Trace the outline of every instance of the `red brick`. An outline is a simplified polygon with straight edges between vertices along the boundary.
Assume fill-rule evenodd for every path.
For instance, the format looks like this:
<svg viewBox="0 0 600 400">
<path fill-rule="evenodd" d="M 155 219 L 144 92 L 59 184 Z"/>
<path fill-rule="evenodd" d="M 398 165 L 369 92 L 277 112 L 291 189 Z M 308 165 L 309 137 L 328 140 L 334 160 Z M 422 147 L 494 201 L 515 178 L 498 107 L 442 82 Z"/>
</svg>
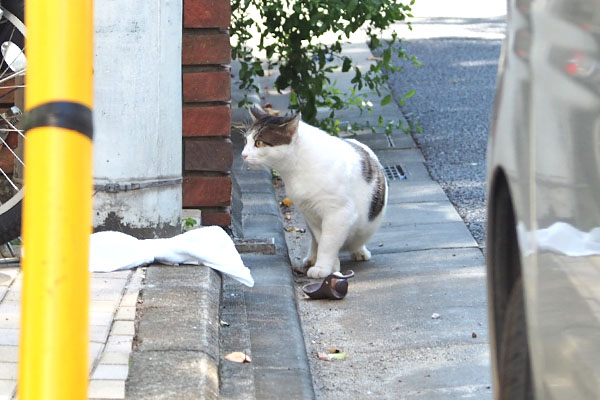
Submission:
<svg viewBox="0 0 600 400">
<path fill-rule="evenodd" d="M 207 72 L 188 72 L 183 74 L 183 102 L 189 102 L 227 101 L 231 100 L 231 79 L 229 71 L 209 71 Z"/>
<path fill-rule="evenodd" d="M 227 32 L 205 33 L 200 29 L 195 31 L 188 31 L 183 34 L 182 41 L 182 65 L 189 65 L 224 64 L 229 64 L 231 60 L 231 51 L 229 39 L 229 35 Z"/>
<path fill-rule="evenodd" d="M 183 24 L 185 28 L 216 28 L 227 29 L 230 24 L 231 9 L 230 0 L 184 0 L 183 7 Z"/>
<path fill-rule="evenodd" d="M 216 225 L 225 227 L 230 226 L 232 221 L 231 214 L 227 211 L 206 211 L 202 210 L 202 225 L 207 226 Z"/>
<path fill-rule="evenodd" d="M 210 207 L 222 207 L 229 206 L 231 202 L 231 196 L 232 184 L 230 176 L 211 177 L 205 176 L 184 176 L 182 187 L 182 206 L 185 208 Z"/>
<path fill-rule="evenodd" d="M 208 136 L 230 136 L 232 110 L 230 105 L 208 106 L 183 105 L 183 137 Z"/>
<path fill-rule="evenodd" d="M 184 170 L 189 171 L 216 172 L 230 172 L 233 161 L 233 153 L 232 142 L 228 139 L 216 138 L 212 140 L 203 140 L 199 141 L 190 139 L 184 140 Z"/>
</svg>

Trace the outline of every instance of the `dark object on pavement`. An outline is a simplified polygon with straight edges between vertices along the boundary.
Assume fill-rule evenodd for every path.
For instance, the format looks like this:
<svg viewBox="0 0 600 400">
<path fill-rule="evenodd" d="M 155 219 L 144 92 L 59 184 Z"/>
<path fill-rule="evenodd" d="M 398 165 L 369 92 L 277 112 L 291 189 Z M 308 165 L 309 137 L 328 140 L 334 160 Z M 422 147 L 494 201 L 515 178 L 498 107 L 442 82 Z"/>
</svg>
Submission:
<svg viewBox="0 0 600 400">
<path fill-rule="evenodd" d="M 344 298 L 347 293 L 348 285 L 347 279 L 352 278 L 355 274 L 351 269 L 344 274 L 336 272 L 326 277 L 322 283 L 311 283 L 303 286 L 302 290 L 312 299 L 321 299 L 340 300 Z"/>
</svg>

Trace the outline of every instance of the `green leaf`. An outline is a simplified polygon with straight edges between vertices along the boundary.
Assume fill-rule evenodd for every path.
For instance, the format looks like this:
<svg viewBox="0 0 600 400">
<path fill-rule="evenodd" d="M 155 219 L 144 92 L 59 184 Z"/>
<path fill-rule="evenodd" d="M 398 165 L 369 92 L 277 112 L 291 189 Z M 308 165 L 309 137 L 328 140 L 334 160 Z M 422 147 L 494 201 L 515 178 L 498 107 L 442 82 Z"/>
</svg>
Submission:
<svg viewBox="0 0 600 400">
<path fill-rule="evenodd" d="M 387 48 L 387 49 L 383 51 L 383 62 L 386 66 L 387 65 L 390 63 L 391 57 L 391 48 Z"/>
<path fill-rule="evenodd" d="M 403 98 L 406 99 L 413 97 L 416 93 L 416 91 L 414 90 L 412 90 L 408 92 L 403 95 Z"/>
<path fill-rule="evenodd" d="M 390 103 L 392 99 L 392 98 L 391 94 L 386 95 L 381 101 L 381 105 L 384 106 Z"/>
<path fill-rule="evenodd" d="M 344 57 L 344 59 L 342 67 L 342 72 L 346 72 L 349 71 L 352 65 L 352 59 L 348 57 Z"/>
</svg>

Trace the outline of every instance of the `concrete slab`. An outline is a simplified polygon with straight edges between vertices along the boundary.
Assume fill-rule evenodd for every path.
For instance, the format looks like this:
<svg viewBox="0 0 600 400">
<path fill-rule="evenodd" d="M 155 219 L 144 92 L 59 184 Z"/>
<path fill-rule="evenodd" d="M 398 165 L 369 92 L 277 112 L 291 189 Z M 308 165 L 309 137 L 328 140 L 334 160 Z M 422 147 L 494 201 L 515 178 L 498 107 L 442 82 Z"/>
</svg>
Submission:
<svg viewBox="0 0 600 400">
<path fill-rule="evenodd" d="M 371 148 L 374 151 L 391 148 L 392 144 L 388 136 L 382 133 L 378 133 L 374 134 L 373 133 L 369 134 L 363 134 L 354 136 L 346 137 L 357 140 Z"/>
<path fill-rule="evenodd" d="M 144 365 L 134 374 L 130 374 L 126 387 L 126 399 L 137 399 L 202 399 L 215 400 L 219 398 L 219 383 L 218 370 L 214 360 L 203 353 L 195 351 L 173 351 L 166 353 L 162 351 L 148 351 L 146 352 L 134 352 L 132 358 L 133 365 Z M 168 377 L 167 381 L 163 377 Z"/>
<path fill-rule="evenodd" d="M 402 203 L 429 202 L 438 202 L 449 201 L 445 193 L 437 183 L 431 181 L 417 182 L 406 180 L 402 180 L 398 181 L 389 181 L 388 191 L 388 205 Z"/>
<path fill-rule="evenodd" d="M 245 265 L 250 269 L 257 286 L 269 286 L 273 285 L 278 286 L 293 286 L 293 280 L 289 271 L 289 263 L 287 260 L 287 256 L 277 255 L 269 257 L 259 254 L 245 254 L 241 257 Z"/>
<path fill-rule="evenodd" d="M 255 370 L 255 384 L 257 393 L 260 393 L 260 398 L 257 394 L 257 399 L 266 400 L 282 400 L 280 399 L 302 400 L 315 398 L 312 389 L 312 382 L 309 375 L 303 370 L 298 370 L 291 368 L 282 368 L 278 369 L 270 368 L 260 368 Z M 283 381 L 286 384 L 282 385 Z"/>
<path fill-rule="evenodd" d="M 421 152 L 418 148 L 403 148 L 399 149 L 393 148 L 391 149 L 384 149 L 376 150 L 376 153 L 380 161 L 383 166 L 390 165 L 401 165 L 407 162 L 425 162 L 424 158 Z"/>
<path fill-rule="evenodd" d="M 433 224 L 437 224 L 451 222 L 462 222 L 462 220 L 452 205 L 453 204 L 447 202 L 428 202 L 412 203 L 390 204 L 386 207 L 384 227 L 388 227 L 398 225 Z"/>
<path fill-rule="evenodd" d="M 401 162 L 400 164 L 405 173 L 407 177 L 407 182 L 433 182 L 423 162 L 409 161 L 406 162 Z"/>
<path fill-rule="evenodd" d="M 406 225 L 401 228 L 390 226 L 388 227 L 385 222 L 382 228 L 372 237 L 367 246 L 373 254 L 391 253 L 442 248 L 461 248 L 478 247 L 476 242 L 462 222 L 454 222 L 438 224 L 422 224 Z"/>
</svg>

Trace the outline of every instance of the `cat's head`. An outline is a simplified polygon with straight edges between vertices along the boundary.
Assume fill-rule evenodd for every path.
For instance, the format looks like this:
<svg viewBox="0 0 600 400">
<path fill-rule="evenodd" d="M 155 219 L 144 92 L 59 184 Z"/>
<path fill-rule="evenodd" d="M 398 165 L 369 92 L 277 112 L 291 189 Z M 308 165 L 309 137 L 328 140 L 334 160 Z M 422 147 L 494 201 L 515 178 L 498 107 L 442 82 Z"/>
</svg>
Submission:
<svg viewBox="0 0 600 400">
<path fill-rule="evenodd" d="M 297 133 L 301 117 L 300 114 L 282 117 L 271 115 L 259 108 L 253 107 L 251 111 L 253 122 L 245 134 L 246 143 L 242 152 L 242 157 L 247 164 L 253 167 L 265 167 L 276 168 L 279 163 L 286 158 L 289 152 Z"/>
</svg>

